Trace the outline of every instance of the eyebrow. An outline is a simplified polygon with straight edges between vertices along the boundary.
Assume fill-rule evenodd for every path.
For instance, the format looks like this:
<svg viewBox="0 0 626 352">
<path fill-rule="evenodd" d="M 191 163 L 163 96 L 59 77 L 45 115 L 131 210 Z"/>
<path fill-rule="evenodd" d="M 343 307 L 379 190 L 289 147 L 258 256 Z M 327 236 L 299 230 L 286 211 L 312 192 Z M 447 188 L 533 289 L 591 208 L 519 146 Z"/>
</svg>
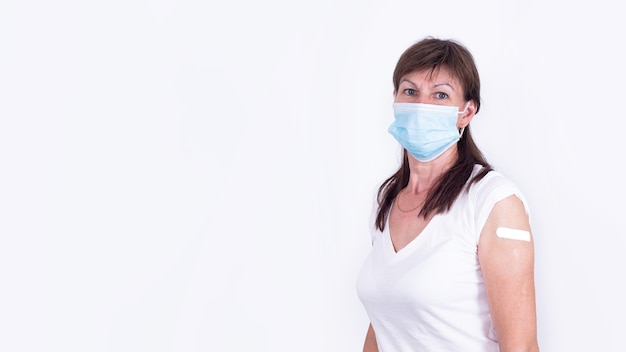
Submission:
<svg viewBox="0 0 626 352">
<path fill-rule="evenodd" d="M 437 88 L 438 88 L 442 86 L 447 86 L 454 91 L 455 91 L 454 87 L 451 84 L 447 83 L 439 83 L 441 84 L 437 84 L 432 87 Z"/>
</svg>

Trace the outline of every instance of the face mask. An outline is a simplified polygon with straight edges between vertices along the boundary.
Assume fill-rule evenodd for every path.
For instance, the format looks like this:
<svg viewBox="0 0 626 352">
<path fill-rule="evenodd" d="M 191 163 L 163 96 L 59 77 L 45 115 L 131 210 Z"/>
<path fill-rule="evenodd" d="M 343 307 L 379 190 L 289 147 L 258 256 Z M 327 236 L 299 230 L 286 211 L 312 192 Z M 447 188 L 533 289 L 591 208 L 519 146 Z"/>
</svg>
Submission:
<svg viewBox="0 0 626 352">
<path fill-rule="evenodd" d="M 463 111 L 459 112 L 458 107 L 454 106 L 437 105 L 416 103 L 393 103 L 395 120 L 389 127 L 388 131 L 413 157 L 422 162 L 427 162 L 432 160 L 439 156 L 457 142 L 460 138 L 462 134 L 456 127 L 459 114 L 463 113 L 467 110 L 467 106 Z"/>
</svg>

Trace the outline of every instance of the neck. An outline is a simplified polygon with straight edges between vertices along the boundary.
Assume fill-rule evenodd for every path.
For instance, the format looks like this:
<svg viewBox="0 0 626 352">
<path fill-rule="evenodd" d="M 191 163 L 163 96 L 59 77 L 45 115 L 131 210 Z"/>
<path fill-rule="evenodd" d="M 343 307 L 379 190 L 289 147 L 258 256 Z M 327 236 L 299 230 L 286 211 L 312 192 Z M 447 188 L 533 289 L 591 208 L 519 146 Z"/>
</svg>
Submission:
<svg viewBox="0 0 626 352">
<path fill-rule="evenodd" d="M 415 194 L 418 194 L 429 191 L 436 183 L 441 175 L 448 171 L 454 164 L 458 158 L 456 144 L 441 155 L 432 161 L 426 162 L 420 162 L 408 153 L 408 159 L 410 172 L 409 181 L 405 191 Z"/>
</svg>

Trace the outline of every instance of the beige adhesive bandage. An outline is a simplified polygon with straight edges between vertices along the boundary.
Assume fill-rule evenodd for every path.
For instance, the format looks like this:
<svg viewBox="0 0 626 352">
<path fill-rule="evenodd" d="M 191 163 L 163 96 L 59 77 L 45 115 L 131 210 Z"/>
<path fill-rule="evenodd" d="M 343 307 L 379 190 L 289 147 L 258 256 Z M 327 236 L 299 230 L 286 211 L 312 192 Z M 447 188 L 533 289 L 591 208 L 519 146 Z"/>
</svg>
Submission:
<svg viewBox="0 0 626 352">
<path fill-rule="evenodd" d="M 500 238 L 503 238 L 517 240 L 521 240 L 525 241 L 530 242 L 531 237 L 529 231 L 514 229 L 502 227 L 498 227 L 496 231 L 496 235 Z"/>
</svg>

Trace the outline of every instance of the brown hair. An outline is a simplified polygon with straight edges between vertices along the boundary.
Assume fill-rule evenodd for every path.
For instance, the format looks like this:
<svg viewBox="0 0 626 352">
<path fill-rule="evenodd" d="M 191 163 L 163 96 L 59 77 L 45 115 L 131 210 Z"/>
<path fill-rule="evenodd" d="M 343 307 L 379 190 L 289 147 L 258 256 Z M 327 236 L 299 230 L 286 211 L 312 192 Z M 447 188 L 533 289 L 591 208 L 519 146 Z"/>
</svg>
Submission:
<svg viewBox="0 0 626 352">
<path fill-rule="evenodd" d="M 472 55 L 464 46 L 452 40 L 444 40 L 428 37 L 407 48 L 399 59 L 393 74 L 394 93 L 398 92 L 400 81 L 404 75 L 417 71 L 430 70 L 431 75 L 437 72 L 441 67 L 445 67 L 460 83 L 464 92 L 464 99 L 468 101 L 473 100 L 476 104 L 476 113 L 480 107 L 480 81 L 477 69 Z M 474 142 L 468 125 L 464 130 L 462 137 L 458 143 L 458 157 L 456 162 L 447 172 L 442 175 L 433 188 L 429 191 L 425 204 L 418 215 L 425 218 L 432 214 L 444 213 L 449 210 L 464 188 L 482 179 L 492 168 Z M 407 151 L 404 149 L 402 163 L 399 169 L 390 177 L 384 181 L 378 190 L 378 210 L 375 225 L 380 231 L 384 229 L 392 204 L 398 193 L 408 184 L 410 171 L 408 161 Z M 476 163 L 485 167 L 467 184 Z"/>
</svg>

